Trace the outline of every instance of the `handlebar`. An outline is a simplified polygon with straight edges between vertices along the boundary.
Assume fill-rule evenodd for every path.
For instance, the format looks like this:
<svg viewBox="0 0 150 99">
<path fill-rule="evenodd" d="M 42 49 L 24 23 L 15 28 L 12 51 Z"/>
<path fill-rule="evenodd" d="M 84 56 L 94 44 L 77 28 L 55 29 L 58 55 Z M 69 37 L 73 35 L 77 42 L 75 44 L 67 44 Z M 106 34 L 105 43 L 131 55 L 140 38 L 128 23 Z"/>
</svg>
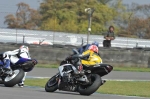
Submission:
<svg viewBox="0 0 150 99">
<path fill-rule="evenodd" d="M 83 55 L 81 54 L 77 54 L 72 56 L 71 57 L 72 60 L 77 58 L 84 59 L 90 56 L 90 54 Z"/>
</svg>

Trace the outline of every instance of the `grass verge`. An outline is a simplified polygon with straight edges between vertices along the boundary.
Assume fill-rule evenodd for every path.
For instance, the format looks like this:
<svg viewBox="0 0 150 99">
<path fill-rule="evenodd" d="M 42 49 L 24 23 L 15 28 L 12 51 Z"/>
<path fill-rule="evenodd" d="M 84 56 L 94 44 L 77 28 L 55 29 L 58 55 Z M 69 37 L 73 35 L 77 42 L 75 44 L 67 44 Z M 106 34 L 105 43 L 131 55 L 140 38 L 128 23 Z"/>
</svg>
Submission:
<svg viewBox="0 0 150 99">
<path fill-rule="evenodd" d="M 117 71 L 126 71 L 139 72 L 150 72 L 150 68 L 138 67 L 114 67 L 114 69 L 112 70 Z M 35 67 L 44 68 L 58 68 L 59 65 L 57 64 L 51 64 L 53 65 L 47 64 L 39 64 Z"/>
<path fill-rule="evenodd" d="M 100 93 L 115 94 L 120 95 L 135 96 L 146 97 L 150 97 L 150 93 L 149 95 L 150 90 L 149 85 L 150 87 L 150 82 L 146 82 L 145 80 L 145 82 L 141 81 L 107 81 L 106 84 L 105 84 L 98 89 L 100 90 L 96 91 Z"/>
<path fill-rule="evenodd" d="M 43 78 L 45 79 L 26 79 L 25 81 L 25 85 L 32 86 L 45 87 L 45 85 L 49 79 L 47 78 Z"/>
<path fill-rule="evenodd" d="M 114 71 L 127 71 L 140 72 L 150 72 L 150 68 L 145 68 L 147 67 L 143 68 L 145 67 L 114 67 Z"/>
<path fill-rule="evenodd" d="M 150 89 L 150 82 L 146 81 L 148 82 L 144 81 L 108 81 L 96 91 L 99 93 L 108 94 L 124 95 L 131 96 L 149 97 L 150 97 L 150 93 L 149 95 Z M 48 80 L 49 79 L 27 79 L 25 83 L 27 85 L 32 86 L 45 87 L 45 85 Z"/>
<path fill-rule="evenodd" d="M 58 68 L 59 65 L 57 64 L 37 64 L 36 67 L 41 68 Z"/>
</svg>

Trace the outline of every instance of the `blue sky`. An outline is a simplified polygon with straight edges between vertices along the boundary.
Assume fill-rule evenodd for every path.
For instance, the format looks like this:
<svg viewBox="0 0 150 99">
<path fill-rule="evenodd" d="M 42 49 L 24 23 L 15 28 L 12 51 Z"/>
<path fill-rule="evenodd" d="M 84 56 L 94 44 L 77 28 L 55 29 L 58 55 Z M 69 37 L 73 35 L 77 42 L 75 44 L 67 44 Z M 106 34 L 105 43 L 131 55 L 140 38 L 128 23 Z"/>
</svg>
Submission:
<svg viewBox="0 0 150 99">
<path fill-rule="evenodd" d="M 16 4 L 21 3 L 19 2 L 24 2 L 30 5 L 31 8 L 37 9 L 39 6 L 41 1 L 42 3 L 42 0 L 1 0 L 0 7 L 0 27 L 6 27 L 6 25 L 4 25 L 4 17 L 9 14 L 15 13 L 17 9 Z M 132 4 L 134 1 L 134 3 L 143 4 L 150 4 L 150 0 L 123 0 L 123 3 L 128 4 Z"/>
<path fill-rule="evenodd" d="M 130 4 L 132 4 L 134 1 L 134 3 L 143 4 L 150 4 L 150 0 L 123 0 L 123 3 Z"/>
</svg>

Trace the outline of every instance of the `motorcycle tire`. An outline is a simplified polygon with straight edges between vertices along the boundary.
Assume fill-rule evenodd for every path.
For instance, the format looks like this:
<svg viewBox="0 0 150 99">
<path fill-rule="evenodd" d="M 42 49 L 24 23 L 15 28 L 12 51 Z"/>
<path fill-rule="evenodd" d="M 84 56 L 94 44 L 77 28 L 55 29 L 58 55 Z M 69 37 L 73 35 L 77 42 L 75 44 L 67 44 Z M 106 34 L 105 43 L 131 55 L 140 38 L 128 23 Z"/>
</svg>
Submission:
<svg viewBox="0 0 150 99">
<path fill-rule="evenodd" d="M 4 82 L 1 78 L 0 83 L 0 84 L 4 84 Z"/>
<path fill-rule="evenodd" d="M 53 92 L 57 90 L 58 88 L 58 81 L 56 75 L 54 76 L 48 80 L 48 81 L 45 86 L 45 91 L 48 92 Z"/>
<path fill-rule="evenodd" d="M 88 86 L 86 86 L 80 85 L 78 88 L 78 92 L 82 95 L 90 95 L 94 93 L 100 86 L 102 81 L 100 76 L 97 74 L 91 74 L 91 78 L 92 84 Z"/>
<path fill-rule="evenodd" d="M 17 69 L 13 71 L 15 73 L 11 76 L 9 76 L 9 75 L 5 77 L 4 81 L 4 85 L 7 87 L 12 87 L 17 84 L 23 79 L 24 75 L 24 71 L 21 69 Z"/>
</svg>

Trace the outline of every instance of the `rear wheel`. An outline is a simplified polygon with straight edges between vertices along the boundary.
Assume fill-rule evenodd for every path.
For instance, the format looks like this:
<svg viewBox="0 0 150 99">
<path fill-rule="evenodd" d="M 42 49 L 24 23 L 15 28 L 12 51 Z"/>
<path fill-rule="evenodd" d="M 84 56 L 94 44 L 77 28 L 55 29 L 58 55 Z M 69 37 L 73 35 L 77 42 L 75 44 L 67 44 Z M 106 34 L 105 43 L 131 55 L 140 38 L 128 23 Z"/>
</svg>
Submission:
<svg viewBox="0 0 150 99">
<path fill-rule="evenodd" d="M 21 69 L 17 69 L 13 71 L 15 73 L 13 75 L 9 76 L 9 75 L 5 77 L 4 81 L 4 85 L 7 87 L 12 87 L 20 82 L 24 76 L 24 71 Z"/>
<path fill-rule="evenodd" d="M 45 91 L 48 92 L 53 92 L 57 90 L 58 88 L 58 79 L 60 78 L 56 77 L 56 75 L 54 76 L 48 80 L 48 81 L 45 86 Z"/>
<path fill-rule="evenodd" d="M 91 95 L 92 94 L 100 87 L 101 83 L 101 77 L 97 74 L 92 74 L 90 80 L 91 78 L 91 84 L 87 86 L 83 85 L 80 85 L 78 88 L 78 92 L 82 95 Z"/>
</svg>

